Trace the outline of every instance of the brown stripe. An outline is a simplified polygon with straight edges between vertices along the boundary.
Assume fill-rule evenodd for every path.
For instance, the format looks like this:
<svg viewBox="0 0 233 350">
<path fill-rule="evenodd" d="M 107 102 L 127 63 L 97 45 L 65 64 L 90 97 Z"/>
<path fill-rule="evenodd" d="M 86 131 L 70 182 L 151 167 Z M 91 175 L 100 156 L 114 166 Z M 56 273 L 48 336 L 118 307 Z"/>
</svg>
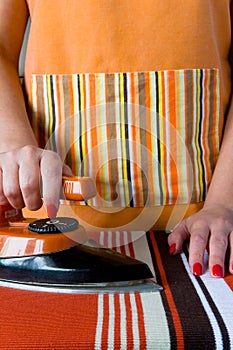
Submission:
<svg viewBox="0 0 233 350">
<path fill-rule="evenodd" d="M 164 282 L 162 284 L 164 288 L 164 292 L 162 292 L 166 297 L 169 307 L 168 311 L 166 308 L 166 304 L 164 304 L 164 309 L 167 314 L 171 313 L 176 331 L 177 347 L 179 350 L 179 342 L 181 342 L 181 347 L 187 349 L 196 349 L 197 339 L 199 347 L 205 348 L 205 344 L 208 343 L 208 349 L 215 349 L 215 338 L 209 317 L 205 310 L 193 284 L 184 266 L 182 259 L 180 255 L 170 256 L 168 252 L 167 235 L 163 232 L 150 232 L 149 239 L 149 246 L 151 240 L 153 247 L 151 254 L 155 254 L 155 259 L 153 259 L 156 271 L 158 271 Z M 168 300 L 172 297 L 173 303 Z M 211 304 L 209 305 L 212 310 Z"/>
<path fill-rule="evenodd" d="M 164 291 L 169 308 L 169 313 L 170 311 L 173 321 L 173 325 L 175 330 L 176 336 L 176 348 L 181 350 L 185 348 L 184 345 L 184 337 L 182 325 L 180 317 L 173 296 L 173 294 L 170 288 L 170 283 L 167 278 L 166 272 L 166 268 L 163 264 L 162 257 L 161 259 L 160 251 L 157 245 L 157 240 L 156 240 L 153 232 L 150 232 L 150 238 L 152 247 L 156 258 L 157 266 L 159 270 L 161 280 Z M 168 312 L 168 310 L 165 311 Z"/>
<path fill-rule="evenodd" d="M 36 76 L 37 84 L 37 101 L 38 105 L 36 113 L 36 121 L 37 127 L 36 129 L 38 133 L 39 138 L 38 136 L 39 146 L 42 148 L 44 148 L 47 141 L 45 129 L 45 112 L 44 97 L 43 76 Z"/>
</svg>

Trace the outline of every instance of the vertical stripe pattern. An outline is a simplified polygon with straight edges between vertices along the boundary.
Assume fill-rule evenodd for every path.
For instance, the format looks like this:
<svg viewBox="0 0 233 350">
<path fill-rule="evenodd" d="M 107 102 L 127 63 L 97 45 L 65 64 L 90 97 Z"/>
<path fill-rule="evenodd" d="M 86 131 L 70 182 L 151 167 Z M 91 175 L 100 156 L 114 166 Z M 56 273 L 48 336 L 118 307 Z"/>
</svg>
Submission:
<svg viewBox="0 0 233 350">
<path fill-rule="evenodd" d="M 207 268 L 202 277 L 196 277 L 191 273 L 188 262 L 188 250 L 185 246 L 182 255 L 170 256 L 168 251 L 167 236 L 165 232 L 146 232 L 128 231 L 106 232 L 102 231 L 92 235 L 97 241 L 110 246 L 114 245 L 119 252 L 128 254 L 144 261 L 148 264 L 155 276 L 157 282 L 163 286 L 163 291 L 146 293 L 142 292 L 124 293 L 119 289 L 114 292 L 108 293 L 98 290 L 93 295 L 87 294 L 74 294 L 32 291 L 0 287 L 1 342 L 0 349 L 75 349 L 82 350 L 86 349 L 105 350 L 148 350 L 161 349 L 166 350 L 199 349 L 212 350 L 233 348 L 233 274 L 221 279 L 212 278 Z M 36 319 L 36 326 L 32 327 Z"/>
<path fill-rule="evenodd" d="M 204 200 L 210 181 L 219 150 L 219 73 L 217 69 L 194 69 L 169 71 L 130 73 L 97 74 L 45 75 L 32 75 L 32 93 L 30 102 L 32 106 L 31 123 L 40 146 L 57 151 L 66 162 L 71 166 L 74 173 L 79 176 L 90 176 L 96 181 L 98 196 L 91 201 L 92 205 L 111 206 L 130 206 L 134 207 L 196 202 Z"/>
<path fill-rule="evenodd" d="M 213 279 L 207 270 L 203 276 L 197 278 L 191 273 L 188 262 L 188 253 L 186 249 L 180 256 L 170 256 L 168 252 L 167 235 L 163 232 L 113 232 L 100 232 L 99 241 L 103 243 L 115 242 L 115 236 L 119 234 L 122 238 L 121 242 L 125 242 L 125 246 L 118 246 L 118 251 L 144 260 L 155 274 L 157 282 L 163 286 L 163 292 L 120 294 L 99 294 L 98 299 L 98 317 L 96 331 L 95 349 L 140 349 L 144 350 L 159 349 L 231 349 L 233 345 L 233 324 L 232 315 L 233 305 L 232 290 L 224 279 Z M 232 275 L 227 277 L 232 281 Z M 131 250 L 127 245 L 132 244 Z"/>
</svg>

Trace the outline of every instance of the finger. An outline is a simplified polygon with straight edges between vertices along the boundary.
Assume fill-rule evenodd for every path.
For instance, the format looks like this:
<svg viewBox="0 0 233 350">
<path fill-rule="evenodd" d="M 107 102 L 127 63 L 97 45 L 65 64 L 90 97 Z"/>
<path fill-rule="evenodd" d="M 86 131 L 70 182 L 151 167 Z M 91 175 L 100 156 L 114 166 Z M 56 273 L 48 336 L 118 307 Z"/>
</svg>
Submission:
<svg viewBox="0 0 233 350">
<path fill-rule="evenodd" d="M 181 252 L 182 250 L 183 243 L 189 238 L 189 233 L 186 226 L 186 222 L 184 221 L 183 221 L 175 227 L 172 232 L 168 237 L 168 243 L 170 247 L 170 253 L 171 255 L 174 254 Z"/>
<path fill-rule="evenodd" d="M 194 223 L 190 229 L 190 235 L 189 256 L 189 263 L 192 271 L 195 275 L 200 276 L 203 272 L 204 259 L 204 255 L 206 248 L 208 240 L 209 234 L 209 227 L 202 221 L 198 221 Z"/>
<path fill-rule="evenodd" d="M 12 162 L 12 163 L 11 167 L 6 166 L 6 167 L 2 169 L 2 173 L 3 179 L 2 183 L 4 196 L 5 196 L 8 201 L 12 206 L 13 207 L 17 209 L 22 209 L 25 205 L 22 195 L 19 183 L 19 178 L 18 173 L 19 169 L 17 164 Z"/>
<path fill-rule="evenodd" d="M 69 176 L 67 177 L 71 176 L 75 176 L 74 175 L 71 169 L 68 165 L 64 164 L 63 165 L 62 174 L 65 176 Z"/>
<path fill-rule="evenodd" d="M 59 206 L 60 192 L 62 184 L 62 171 L 63 165 L 61 160 L 59 156 L 55 152 L 49 151 L 43 151 L 41 158 L 41 171 L 42 183 L 43 201 L 49 217 L 55 217 Z"/>
<path fill-rule="evenodd" d="M 229 236 L 229 240 L 230 252 L 229 267 L 229 271 L 232 275 L 233 273 L 233 232 L 231 232 Z"/>
<path fill-rule="evenodd" d="M 40 190 L 40 173 L 39 164 L 37 159 L 35 159 L 31 164 L 27 162 L 23 162 L 20 164 L 19 173 L 19 182 L 24 202 L 27 208 L 31 210 L 36 210 L 40 208 L 42 204 L 42 202 Z"/>
<path fill-rule="evenodd" d="M 3 189 L 3 184 L 2 180 L 3 181 L 2 171 L 0 168 L 0 205 L 6 205 L 10 203 L 8 201 L 4 194 Z"/>
<path fill-rule="evenodd" d="M 213 277 L 223 277 L 224 275 L 224 264 L 226 252 L 228 244 L 228 239 L 229 231 L 224 230 L 224 231 L 216 226 L 212 229 L 210 240 L 209 243 L 209 266 L 210 272 Z"/>
</svg>

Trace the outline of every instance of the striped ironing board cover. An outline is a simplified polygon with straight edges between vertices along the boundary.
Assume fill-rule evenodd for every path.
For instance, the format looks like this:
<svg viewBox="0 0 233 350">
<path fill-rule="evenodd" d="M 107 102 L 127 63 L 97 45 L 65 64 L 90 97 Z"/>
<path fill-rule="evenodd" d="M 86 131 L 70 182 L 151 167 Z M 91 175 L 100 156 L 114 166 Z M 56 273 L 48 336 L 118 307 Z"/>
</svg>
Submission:
<svg viewBox="0 0 233 350">
<path fill-rule="evenodd" d="M 29 291 L 0 287 L 0 299 L 1 303 L 0 312 L 0 349 L 90 349 L 94 350 L 113 349 L 139 349 L 143 350 L 168 349 L 233 349 L 233 276 L 227 276 L 223 279 L 214 279 L 210 277 L 208 271 L 200 278 L 195 277 L 190 273 L 187 261 L 187 250 L 179 256 L 171 257 L 168 253 L 166 232 L 148 232 L 136 240 L 132 240 L 134 232 L 101 232 L 99 236 L 106 245 L 114 240 L 125 244 L 118 246 L 117 250 L 146 261 L 155 273 L 157 281 L 165 289 L 161 292 L 149 293 L 117 294 L 61 294 Z"/>
</svg>

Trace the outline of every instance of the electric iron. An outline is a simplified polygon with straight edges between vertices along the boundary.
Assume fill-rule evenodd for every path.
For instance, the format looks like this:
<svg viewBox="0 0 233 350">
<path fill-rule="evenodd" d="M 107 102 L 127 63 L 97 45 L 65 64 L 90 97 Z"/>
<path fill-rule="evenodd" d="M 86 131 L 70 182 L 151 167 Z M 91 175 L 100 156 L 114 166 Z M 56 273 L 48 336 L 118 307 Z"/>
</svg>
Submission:
<svg viewBox="0 0 233 350">
<path fill-rule="evenodd" d="M 14 209 L 10 205 L 0 206 L 0 286 L 30 290 L 69 293 L 99 293 L 152 292 L 163 290 L 154 280 L 153 275 L 147 264 L 100 245 L 96 241 L 89 239 L 85 230 L 76 219 L 67 217 L 47 218 L 37 220 L 24 218 L 21 210 Z M 95 196 L 95 188 L 90 178 L 63 177 L 63 187 L 66 200 L 79 201 L 86 200 Z"/>
</svg>

